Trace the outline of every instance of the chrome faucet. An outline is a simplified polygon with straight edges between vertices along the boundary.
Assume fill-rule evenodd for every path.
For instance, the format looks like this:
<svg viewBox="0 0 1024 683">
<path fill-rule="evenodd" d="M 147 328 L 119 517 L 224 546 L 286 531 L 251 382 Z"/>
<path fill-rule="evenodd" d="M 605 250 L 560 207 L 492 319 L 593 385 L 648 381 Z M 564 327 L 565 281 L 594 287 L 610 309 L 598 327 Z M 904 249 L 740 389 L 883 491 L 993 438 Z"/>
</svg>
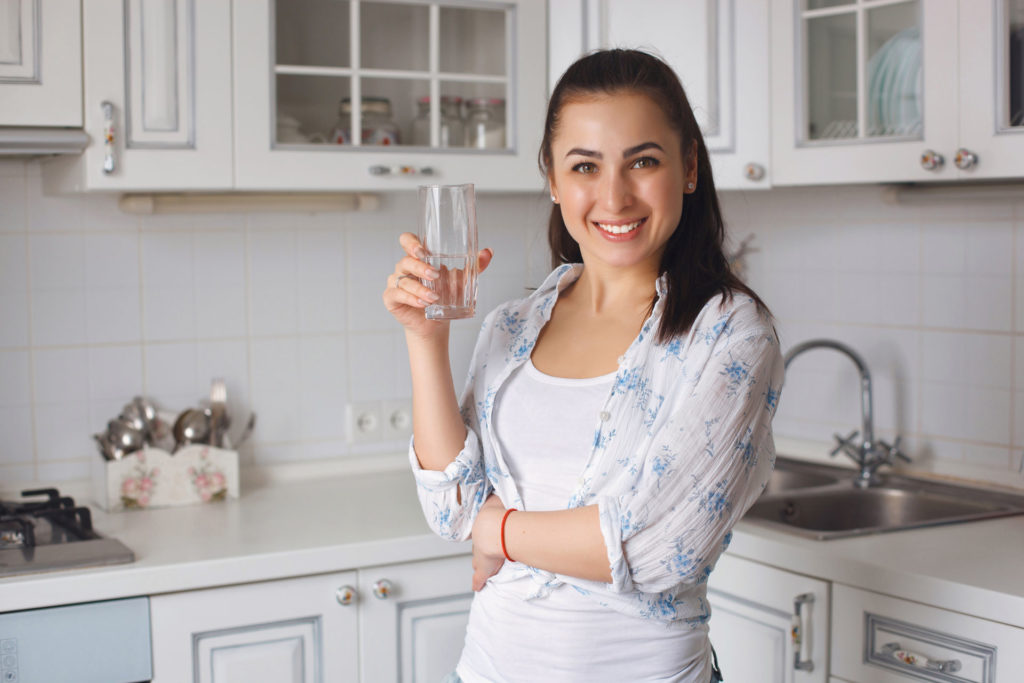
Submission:
<svg viewBox="0 0 1024 683">
<path fill-rule="evenodd" d="M 862 357 L 851 348 L 838 341 L 826 339 L 814 339 L 796 345 L 784 355 L 784 365 L 787 369 L 795 357 L 808 350 L 816 348 L 829 348 L 845 354 L 856 364 L 861 377 L 861 409 L 862 427 L 860 432 L 854 431 L 845 437 L 835 434 L 836 445 L 829 455 L 834 456 L 841 452 L 852 458 L 859 466 L 860 472 L 854 483 L 857 487 L 864 488 L 880 483 L 876 470 L 883 464 L 894 465 L 897 458 L 910 462 L 909 458 L 899 450 L 900 436 L 896 437 L 892 445 L 874 437 L 873 428 L 872 394 L 870 373 Z M 860 444 L 855 444 L 854 439 L 861 434 Z"/>
</svg>

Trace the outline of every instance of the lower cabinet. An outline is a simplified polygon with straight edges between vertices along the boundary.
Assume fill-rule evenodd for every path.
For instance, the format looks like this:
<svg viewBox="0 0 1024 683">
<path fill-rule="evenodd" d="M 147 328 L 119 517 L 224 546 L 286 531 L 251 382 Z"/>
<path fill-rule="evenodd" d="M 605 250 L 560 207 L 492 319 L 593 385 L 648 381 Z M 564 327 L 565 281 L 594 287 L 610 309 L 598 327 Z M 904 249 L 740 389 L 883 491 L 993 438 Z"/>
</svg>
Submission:
<svg viewBox="0 0 1024 683">
<path fill-rule="evenodd" d="M 827 683 L 828 679 L 829 618 L 830 594 L 828 582 L 781 570 L 726 554 L 721 557 L 709 580 L 708 597 L 712 611 L 710 634 L 725 681 L 756 681 L 760 683 Z"/>
<path fill-rule="evenodd" d="M 440 680 L 454 668 L 462 648 L 471 597 L 471 564 L 468 556 L 364 568 L 357 570 L 155 596 L 150 601 L 153 651 L 154 683 L 338 683 Z"/>
<path fill-rule="evenodd" d="M 999 683 L 1024 680 L 1024 629 L 889 596 L 836 584 L 833 588 L 832 671 L 838 676 L 855 682 L 886 683 L 948 682 L 963 683 Z"/>
</svg>

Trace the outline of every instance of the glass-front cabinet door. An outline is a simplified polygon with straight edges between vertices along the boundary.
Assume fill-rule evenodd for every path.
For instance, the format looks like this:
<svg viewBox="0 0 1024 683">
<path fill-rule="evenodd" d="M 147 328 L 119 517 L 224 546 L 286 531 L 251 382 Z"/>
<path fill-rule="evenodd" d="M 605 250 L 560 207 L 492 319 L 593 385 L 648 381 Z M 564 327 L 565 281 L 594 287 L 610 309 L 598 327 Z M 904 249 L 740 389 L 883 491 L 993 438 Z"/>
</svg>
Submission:
<svg viewBox="0 0 1024 683">
<path fill-rule="evenodd" d="M 773 11 L 773 149 L 776 183 L 797 184 L 856 182 L 950 180 L 958 176 L 951 158 L 957 140 L 958 94 L 956 89 L 958 0 L 774 0 Z"/>
<path fill-rule="evenodd" d="M 544 186 L 535 161 L 544 117 L 546 56 L 544 51 L 545 19 L 544 4 L 529 0 L 235 0 L 236 185 L 241 189 L 378 190 L 411 188 L 424 183 L 475 183 L 480 190 L 540 189 Z"/>
<path fill-rule="evenodd" d="M 571 63 L 594 48 L 624 47 L 652 51 L 662 57 L 677 72 L 706 141 L 717 189 L 768 189 L 771 185 L 769 13 L 770 0 L 583 0 L 574 2 L 555 0 L 548 2 L 549 34 L 549 91 Z"/>
<path fill-rule="evenodd" d="M 977 2 L 962 0 L 960 16 L 960 79 L 961 97 L 960 140 L 952 160 L 960 170 L 960 177 L 997 178 L 1004 177 L 1024 177 L 1024 0 L 988 0 Z"/>
</svg>

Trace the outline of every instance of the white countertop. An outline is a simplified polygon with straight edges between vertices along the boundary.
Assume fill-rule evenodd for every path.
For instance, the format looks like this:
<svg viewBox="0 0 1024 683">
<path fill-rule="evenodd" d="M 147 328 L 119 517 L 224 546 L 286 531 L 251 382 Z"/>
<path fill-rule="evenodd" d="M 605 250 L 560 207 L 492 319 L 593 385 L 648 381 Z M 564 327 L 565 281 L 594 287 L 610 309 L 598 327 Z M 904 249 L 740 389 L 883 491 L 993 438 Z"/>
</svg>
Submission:
<svg viewBox="0 0 1024 683">
<path fill-rule="evenodd" d="M 312 574 L 468 553 L 471 546 L 443 541 L 429 531 L 420 511 L 411 474 L 403 470 L 249 486 L 239 499 L 217 504 L 108 514 L 94 509 L 93 522 L 99 533 L 118 538 L 134 551 L 138 560 L 131 564 L 0 578 L 0 612 L 139 595 L 147 595 Z M 729 553 L 794 572 L 970 614 L 1024 628 L 1024 515 L 1016 517 L 830 541 L 816 541 L 742 522 L 736 527 Z"/>
<path fill-rule="evenodd" d="M 135 563 L 0 578 L 0 612 L 139 595 L 147 595 L 328 572 L 467 553 L 471 545 L 446 542 L 430 532 L 419 506 L 411 473 L 405 470 L 244 487 L 238 499 L 202 505 L 109 513 L 93 507 L 93 527 L 102 535 L 119 539 L 137 555 Z"/>
</svg>

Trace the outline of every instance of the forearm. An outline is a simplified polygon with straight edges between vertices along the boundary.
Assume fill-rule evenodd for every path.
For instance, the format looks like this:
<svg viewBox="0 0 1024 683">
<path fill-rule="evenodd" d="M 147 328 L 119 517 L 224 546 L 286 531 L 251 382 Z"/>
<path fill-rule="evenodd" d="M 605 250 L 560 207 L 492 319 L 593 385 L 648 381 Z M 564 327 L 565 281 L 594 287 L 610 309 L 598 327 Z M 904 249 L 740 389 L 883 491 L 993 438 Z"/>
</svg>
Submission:
<svg viewBox="0 0 1024 683">
<path fill-rule="evenodd" d="M 510 514 L 505 522 L 505 546 L 510 557 L 515 561 L 551 572 L 593 581 L 611 583 L 611 574 L 606 547 L 600 528 L 598 506 L 591 505 L 573 509 L 549 511 L 517 511 Z M 485 552 L 492 555 L 503 556 L 501 548 L 501 519 L 505 511 L 496 497 L 492 497 L 478 518 L 473 537 L 474 543 L 482 544 Z"/>
<path fill-rule="evenodd" d="M 447 323 L 438 323 L 445 326 L 443 333 L 426 339 L 407 333 L 406 338 L 410 363 L 413 394 L 413 429 L 416 454 L 420 464 L 424 469 L 441 471 L 453 461 L 462 448 L 466 437 L 466 429 L 461 417 L 452 379 L 448 351 L 448 334 Z"/>
</svg>

